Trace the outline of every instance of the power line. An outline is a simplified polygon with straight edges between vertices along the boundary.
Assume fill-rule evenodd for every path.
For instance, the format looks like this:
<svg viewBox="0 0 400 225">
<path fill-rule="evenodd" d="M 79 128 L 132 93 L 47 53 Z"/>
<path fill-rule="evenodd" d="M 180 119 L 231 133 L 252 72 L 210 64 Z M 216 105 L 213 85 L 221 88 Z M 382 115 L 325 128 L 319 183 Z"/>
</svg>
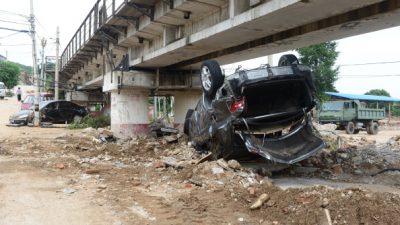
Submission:
<svg viewBox="0 0 400 225">
<path fill-rule="evenodd" d="M 3 46 L 9 47 L 12 46 L 29 46 L 33 44 L 1 44 L 0 42 L 0 47 Z"/>
<path fill-rule="evenodd" d="M 0 19 L 1 22 L 11 23 L 15 24 L 26 25 L 30 25 L 27 23 L 19 22 L 8 20 Z"/>
<path fill-rule="evenodd" d="M 342 67 L 351 66 L 360 66 L 369 65 L 384 64 L 389 64 L 400 63 L 400 61 L 386 61 L 382 62 L 371 62 L 365 63 L 349 64 L 345 64 L 337 65 Z"/>
<path fill-rule="evenodd" d="M 12 12 L 3 10 L 0 10 L 0 13 L 17 16 L 20 16 L 25 18 L 29 18 L 29 16 L 25 15 Z"/>
<path fill-rule="evenodd" d="M 342 78 L 372 78 L 389 77 L 400 77 L 400 74 L 385 74 L 381 75 L 340 75 L 337 77 Z"/>
</svg>

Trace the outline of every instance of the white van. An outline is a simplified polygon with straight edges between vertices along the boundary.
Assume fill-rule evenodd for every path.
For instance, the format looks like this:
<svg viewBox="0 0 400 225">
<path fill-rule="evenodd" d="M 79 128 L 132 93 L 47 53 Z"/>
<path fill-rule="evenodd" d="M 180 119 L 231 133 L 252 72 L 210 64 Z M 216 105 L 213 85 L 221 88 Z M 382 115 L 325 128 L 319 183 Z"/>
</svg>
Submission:
<svg viewBox="0 0 400 225">
<path fill-rule="evenodd" d="M 6 95 L 6 88 L 3 82 L 0 82 L 0 99 L 4 99 Z"/>
</svg>

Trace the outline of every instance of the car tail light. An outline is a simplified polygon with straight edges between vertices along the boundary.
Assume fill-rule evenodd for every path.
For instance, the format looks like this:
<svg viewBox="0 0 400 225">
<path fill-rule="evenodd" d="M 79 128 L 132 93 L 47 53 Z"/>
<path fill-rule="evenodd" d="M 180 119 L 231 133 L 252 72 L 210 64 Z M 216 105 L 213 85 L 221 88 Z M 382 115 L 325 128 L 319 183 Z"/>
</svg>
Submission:
<svg viewBox="0 0 400 225">
<path fill-rule="evenodd" d="M 230 108 L 230 112 L 232 112 L 232 113 L 237 111 L 239 110 L 243 110 L 245 106 L 245 98 L 243 97 L 239 98 L 238 100 L 234 100 Z"/>
</svg>

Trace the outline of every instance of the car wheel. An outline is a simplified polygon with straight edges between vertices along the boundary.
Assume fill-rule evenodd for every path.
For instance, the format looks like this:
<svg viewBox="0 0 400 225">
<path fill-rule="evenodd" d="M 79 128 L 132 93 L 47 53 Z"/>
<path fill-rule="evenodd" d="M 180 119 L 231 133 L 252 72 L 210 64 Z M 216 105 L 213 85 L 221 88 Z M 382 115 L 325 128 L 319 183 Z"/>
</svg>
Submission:
<svg viewBox="0 0 400 225">
<path fill-rule="evenodd" d="M 185 118 L 184 127 L 184 134 L 185 134 L 189 136 L 190 122 L 191 117 L 194 111 L 193 109 L 189 109 L 186 114 Z"/>
<path fill-rule="evenodd" d="M 76 123 L 81 123 L 82 119 L 82 117 L 77 115 L 76 114 L 73 118 L 73 122 Z"/>
<path fill-rule="evenodd" d="M 353 122 L 348 122 L 346 126 L 346 133 L 349 134 L 354 134 L 355 128 L 355 126 Z"/>
<path fill-rule="evenodd" d="M 285 54 L 287 55 L 282 55 L 279 60 L 278 65 L 279 66 L 289 66 L 293 64 L 299 64 L 299 60 L 298 59 L 295 55 L 291 54 Z"/>
<path fill-rule="evenodd" d="M 367 134 L 376 135 L 378 132 L 379 128 L 377 123 L 375 122 L 373 122 L 369 124 L 369 133 Z"/>
<path fill-rule="evenodd" d="M 224 81 L 224 77 L 222 73 L 221 68 L 218 62 L 214 60 L 207 60 L 202 64 L 201 69 L 200 76 L 202 87 L 203 90 L 206 95 L 207 96 L 212 99 L 214 98 L 217 91 L 222 85 Z"/>
</svg>

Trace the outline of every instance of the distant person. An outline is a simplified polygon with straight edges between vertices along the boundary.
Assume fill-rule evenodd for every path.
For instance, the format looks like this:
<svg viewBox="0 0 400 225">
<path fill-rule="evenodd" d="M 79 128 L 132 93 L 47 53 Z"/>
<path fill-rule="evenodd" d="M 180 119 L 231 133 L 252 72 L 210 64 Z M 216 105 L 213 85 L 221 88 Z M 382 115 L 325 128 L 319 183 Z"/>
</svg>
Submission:
<svg viewBox="0 0 400 225">
<path fill-rule="evenodd" d="M 17 98 L 20 103 L 21 100 L 21 96 L 22 92 L 19 86 L 16 92 Z"/>
</svg>

